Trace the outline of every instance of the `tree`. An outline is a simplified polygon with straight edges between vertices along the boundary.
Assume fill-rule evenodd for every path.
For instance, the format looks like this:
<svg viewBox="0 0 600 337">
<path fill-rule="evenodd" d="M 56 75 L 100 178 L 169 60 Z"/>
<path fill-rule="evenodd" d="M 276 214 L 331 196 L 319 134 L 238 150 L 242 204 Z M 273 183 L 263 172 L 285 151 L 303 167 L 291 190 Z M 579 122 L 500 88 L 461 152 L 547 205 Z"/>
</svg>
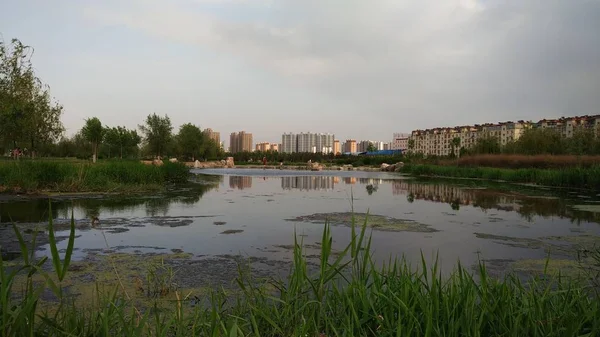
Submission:
<svg viewBox="0 0 600 337">
<path fill-rule="evenodd" d="M 146 117 L 145 125 L 140 125 L 139 128 L 144 135 L 144 140 L 148 146 L 150 151 L 157 157 L 160 158 L 164 153 L 172 138 L 172 127 L 170 119 L 167 115 L 160 117 L 154 113 Z"/>
<path fill-rule="evenodd" d="M 204 134 L 198 126 L 188 123 L 181 126 L 179 132 L 176 137 L 179 150 L 179 152 L 188 158 L 192 158 L 192 161 L 203 156 L 204 153 L 207 146 L 208 139 L 206 139 Z"/>
<path fill-rule="evenodd" d="M 63 107 L 59 103 L 52 104 L 49 95 L 48 88 L 44 89 L 38 88 L 34 94 L 34 99 L 29 108 L 25 110 L 23 129 L 23 140 L 27 140 L 29 145 L 29 150 L 33 159 L 40 144 L 52 143 L 59 139 L 64 130 L 62 123 L 60 119 Z"/>
<path fill-rule="evenodd" d="M 0 144 L 10 143 L 13 148 L 20 142 L 27 143 L 34 157 L 38 143 L 45 143 L 58 140 L 63 130 L 60 118 L 62 111 L 62 106 L 57 103 L 53 103 L 49 93 L 49 88 L 43 84 L 35 75 L 31 61 L 34 49 L 23 44 L 18 39 L 13 39 L 10 45 L 6 45 L 3 41 L 0 41 Z"/>
<path fill-rule="evenodd" d="M 527 129 L 519 138 L 515 143 L 513 149 L 515 153 L 530 155 L 543 154 L 563 154 L 565 150 L 565 141 L 562 136 L 561 133 L 556 130 L 548 128 L 534 128 L 532 129 Z"/>
<path fill-rule="evenodd" d="M 451 140 L 450 144 L 451 148 L 451 156 L 454 157 L 458 157 L 457 153 L 456 152 L 457 149 L 460 149 L 461 140 L 459 137 L 455 137 Z"/>
<path fill-rule="evenodd" d="M 411 153 L 414 149 L 415 145 L 415 140 L 411 138 L 411 139 L 408 140 L 408 148 L 410 151 Z"/>
<path fill-rule="evenodd" d="M 474 146 L 471 148 L 470 152 L 474 154 L 496 154 L 501 152 L 501 148 L 500 143 L 497 137 L 491 137 L 487 136 L 478 139 Z"/>
<path fill-rule="evenodd" d="M 81 131 L 84 138 L 86 140 L 92 144 L 93 154 L 93 163 L 96 163 L 97 160 L 98 148 L 103 139 L 104 134 L 105 130 L 102 126 L 102 124 L 98 118 L 94 117 L 86 119 L 85 124 Z"/>
<path fill-rule="evenodd" d="M 573 133 L 572 137 L 566 140 L 568 153 L 578 155 L 590 155 L 595 154 L 596 146 L 596 141 L 594 131 L 589 129 L 578 129 Z"/>
<path fill-rule="evenodd" d="M 122 126 L 117 126 L 119 127 L 106 128 L 104 142 L 108 151 L 108 157 L 111 157 L 111 154 L 119 153 L 119 157 L 122 159 L 124 155 L 131 155 L 134 150 L 137 152 L 138 146 L 141 141 L 141 137 L 137 133 L 135 130 L 129 130 Z"/>
<path fill-rule="evenodd" d="M 373 152 L 377 151 L 377 149 L 373 143 L 371 142 L 369 142 L 369 144 L 367 148 L 367 152 Z"/>
</svg>

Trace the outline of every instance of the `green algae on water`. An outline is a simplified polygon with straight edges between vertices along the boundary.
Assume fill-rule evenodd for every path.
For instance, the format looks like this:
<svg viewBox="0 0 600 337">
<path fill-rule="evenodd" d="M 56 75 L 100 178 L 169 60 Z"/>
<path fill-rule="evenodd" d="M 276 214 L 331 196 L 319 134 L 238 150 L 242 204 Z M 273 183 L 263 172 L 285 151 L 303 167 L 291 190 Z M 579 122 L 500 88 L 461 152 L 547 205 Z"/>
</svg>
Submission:
<svg viewBox="0 0 600 337">
<path fill-rule="evenodd" d="M 339 213 L 319 213 L 288 219 L 285 221 L 300 222 L 304 222 L 322 224 L 329 223 L 335 225 L 351 226 L 353 221 L 358 227 L 366 222 L 368 226 L 376 230 L 387 231 L 421 232 L 426 233 L 437 232 L 439 231 L 427 225 L 419 223 L 413 220 L 401 219 L 379 215 L 362 213 L 341 212 Z"/>
</svg>

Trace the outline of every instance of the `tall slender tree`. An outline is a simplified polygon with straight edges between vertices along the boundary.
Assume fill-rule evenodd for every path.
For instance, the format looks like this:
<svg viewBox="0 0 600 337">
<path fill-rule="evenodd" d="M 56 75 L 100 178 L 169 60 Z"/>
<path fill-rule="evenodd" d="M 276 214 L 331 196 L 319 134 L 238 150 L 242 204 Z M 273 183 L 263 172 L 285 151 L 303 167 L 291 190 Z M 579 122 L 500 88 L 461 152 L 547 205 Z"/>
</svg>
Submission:
<svg viewBox="0 0 600 337">
<path fill-rule="evenodd" d="M 105 130 L 102 126 L 101 121 L 96 117 L 86 119 L 86 123 L 82 129 L 82 134 L 86 140 L 92 144 L 93 152 L 93 163 L 96 163 L 97 159 L 98 149 L 99 146 L 102 142 L 104 136 Z"/>
</svg>

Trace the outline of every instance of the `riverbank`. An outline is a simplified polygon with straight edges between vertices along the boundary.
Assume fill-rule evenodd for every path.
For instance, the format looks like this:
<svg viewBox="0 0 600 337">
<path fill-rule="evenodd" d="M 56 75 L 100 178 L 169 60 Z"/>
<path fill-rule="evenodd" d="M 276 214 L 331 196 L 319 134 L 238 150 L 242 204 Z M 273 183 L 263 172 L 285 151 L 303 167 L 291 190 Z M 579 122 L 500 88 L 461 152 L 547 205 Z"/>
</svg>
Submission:
<svg viewBox="0 0 600 337">
<path fill-rule="evenodd" d="M 319 165 L 314 167 L 307 164 L 297 164 L 275 165 L 270 164 L 264 165 L 243 163 L 245 164 L 236 164 L 236 166 L 230 169 L 256 169 L 279 170 L 309 171 L 319 171 L 323 170 L 328 171 L 353 171 L 376 172 L 382 171 L 379 166 L 359 166 L 355 167 L 352 165 L 344 165 L 340 166 L 334 165 Z M 206 162 L 195 168 L 202 169 L 212 169 L 227 168 L 227 166 L 217 162 Z M 194 167 L 192 163 L 185 163 L 189 167 Z"/>
<path fill-rule="evenodd" d="M 483 167 L 468 167 L 446 166 L 422 164 L 408 164 L 403 167 L 400 172 L 406 174 L 423 177 L 461 178 L 466 179 L 480 179 L 494 181 L 503 181 L 517 183 L 533 184 L 546 186 L 557 187 L 591 189 L 600 189 L 600 166 L 584 167 L 572 167 L 557 169 L 538 169 L 532 168 L 510 169 Z"/>
<path fill-rule="evenodd" d="M 573 268 L 573 277 L 557 274 L 564 261 L 547 261 L 543 274 L 523 284 L 515 275 L 501 279 L 494 278 L 482 263 L 473 270 L 459 264 L 451 275 L 443 277 L 437 263 L 411 266 L 402 260 L 394 260 L 385 267 L 377 267 L 371 254 L 370 240 L 365 229 L 354 231 L 349 244 L 341 253 L 333 252 L 330 228 L 325 226 L 322 234 L 320 261 L 310 266 L 299 241 L 294 247 L 290 271 L 286 279 L 267 281 L 248 272 L 249 261 L 239 261 L 238 274 L 226 274 L 235 281 L 235 288 L 189 289 L 185 279 L 178 278 L 178 267 L 189 264 L 189 256 L 180 251 L 135 259 L 124 254 L 96 255 L 89 261 L 70 263 L 71 251 L 67 248 L 64 260 L 60 260 L 55 242 L 50 242 L 54 270 L 30 263 L 17 275 L 1 273 L 0 303 L 4 309 L 0 318 L 0 325 L 13 336 L 40 335 L 62 336 L 66 332 L 86 331 L 88 335 L 111 335 L 128 336 L 151 335 L 197 336 L 214 335 L 311 336 L 428 335 L 434 332 L 446 336 L 514 335 L 531 336 L 565 335 L 572 336 L 594 336 L 600 333 L 600 299 L 594 290 L 599 280 L 585 269 Z M 87 301 L 75 301 L 70 292 L 77 288 L 76 282 L 93 283 L 78 289 L 79 295 Z M 201 269 L 211 268 L 213 263 L 200 264 Z M 76 240 L 73 230 L 68 241 Z M 95 283 L 88 280 L 96 274 Z M 30 256 L 24 247 L 23 256 Z"/>
<path fill-rule="evenodd" d="M 148 165 L 135 161 L 104 161 L 93 164 L 88 162 L 54 161 L 35 161 L 0 161 L 0 193 L 15 193 L 36 194 L 59 193 L 84 193 L 88 192 L 117 193 L 155 191 L 164 189 L 166 184 L 184 182 L 188 179 L 189 171 L 185 165 L 178 163 L 166 163 L 160 166 Z"/>
</svg>

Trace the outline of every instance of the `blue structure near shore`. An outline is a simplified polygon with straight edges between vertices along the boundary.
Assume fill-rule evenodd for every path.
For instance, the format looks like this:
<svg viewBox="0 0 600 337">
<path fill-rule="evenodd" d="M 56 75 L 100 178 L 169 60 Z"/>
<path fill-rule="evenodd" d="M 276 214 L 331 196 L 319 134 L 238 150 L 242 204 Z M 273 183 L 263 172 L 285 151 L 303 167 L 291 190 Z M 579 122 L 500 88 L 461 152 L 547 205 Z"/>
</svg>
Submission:
<svg viewBox="0 0 600 337">
<path fill-rule="evenodd" d="M 365 152 L 361 153 L 361 155 L 374 156 L 391 156 L 403 154 L 401 150 L 379 150 L 381 151 Z"/>
</svg>

